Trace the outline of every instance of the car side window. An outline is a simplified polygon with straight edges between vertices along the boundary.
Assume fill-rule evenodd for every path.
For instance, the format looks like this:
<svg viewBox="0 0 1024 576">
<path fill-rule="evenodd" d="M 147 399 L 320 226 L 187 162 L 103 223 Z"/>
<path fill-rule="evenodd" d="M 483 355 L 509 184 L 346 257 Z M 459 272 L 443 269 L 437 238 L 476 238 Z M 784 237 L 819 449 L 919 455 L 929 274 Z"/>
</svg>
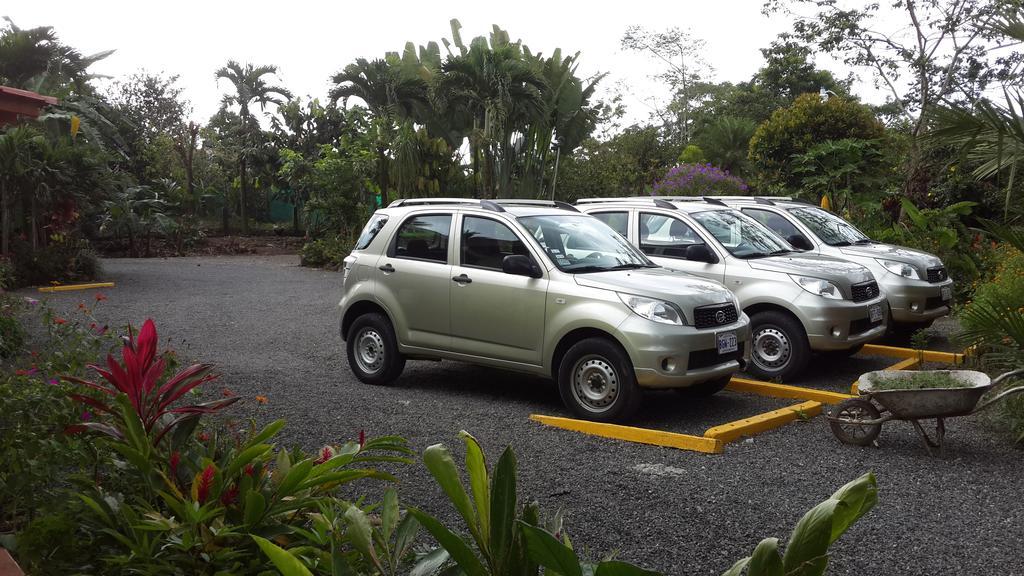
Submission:
<svg viewBox="0 0 1024 576">
<path fill-rule="evenodd" d="M 354 250 L 362 250 L 369 246 L 383 228 L 389 219 L 386 214 L 376 214 L 370 218 L 365 226 L 355 244 Z"/>
<path fill-rule="evenodd" d="M 639 221 L 639 242 L 641 250 L 647 255 L 652 256 L 668 257 L 686 259 L 689 246 L 704 244 L 703 239 L 686 223 L 676 218 L 659 214 L 641 213 Z"/>
<path fill-rule="evenodd" d="M 526 255 L 530 254 L 524 243 L 519 238 L 507 225 L 493 219 L 466 215 L 463 219 L 461 237 L 461 265 L 487 269 L 502 270 L 502 264 L 505 257 L 511 255 Z"/>
<path fill-rule="evenodd" d="M 767 210 L 752 208 L 743 208 L 742 212 L 759 222 L 767 228 L 783 238 L 786 239 L 794 235 L 799 236 L 803 236 L 796 227 L 785 218 Z"/>
<path fill-rule="evenodd" d="M 396 233 L 394 242 L 390 253 L 392 257 L 432 261 L 443 263 L 447 263 L 448 245 L 452 218 L 452 214 L 413 215 L 402 223 Z"/>
<path fill-rule="evenodd" d="M 623 211 L 621 212 L 607 212 L 591 213 L 591 215 L 600 220 L 624 237 L 628 237 L 628 212 Z"/>
</svg>

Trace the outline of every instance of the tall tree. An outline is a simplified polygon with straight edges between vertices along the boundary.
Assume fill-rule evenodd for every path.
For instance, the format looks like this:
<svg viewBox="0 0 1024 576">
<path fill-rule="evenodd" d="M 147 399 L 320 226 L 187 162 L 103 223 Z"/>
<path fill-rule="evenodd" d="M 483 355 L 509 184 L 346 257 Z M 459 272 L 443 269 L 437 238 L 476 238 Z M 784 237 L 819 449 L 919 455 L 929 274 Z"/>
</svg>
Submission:
<svg viewBox="0 0 1024 576">
<path fill-rule="evenodd" d="M 240 180 L 240 213 L 243 234 L 249 234 L 248 209 L 249 183 L 247 165 L 259 145 L 258 137 L 261 132 L 258 122 L 252 116 L 250 106 L 258 104 L 263 111 L 268 104 L 280 105 L 292 97 L 291 92 L 284 87 L 268 84 L 266 77 L 277 74 L 277 67 L 270 65 L 258 66 L 248 63 L 244 67 L 232 59 L 227 65 L 216 72 L 216 78 L 228 80 L 235 91 L 224 96 L 224 104 L 237 105 L 242 123 L 243 146 L 239 155 L 238 161 Z"/>
<path fill-rule="evenodd" d="M 62 43 L 51 27 L 42 27 L 23 29 L 15 25 L 9 17 L 4 17 L 7 26 L 0 30 L 0 83 L 60 97 L 73 93 L 84 94 L 93 91 L 88 82 L 96 76 L 87 71 L 91 66 L 114 52 L 110 50 L 86 56 L 69 46 Z"/>
</svg>

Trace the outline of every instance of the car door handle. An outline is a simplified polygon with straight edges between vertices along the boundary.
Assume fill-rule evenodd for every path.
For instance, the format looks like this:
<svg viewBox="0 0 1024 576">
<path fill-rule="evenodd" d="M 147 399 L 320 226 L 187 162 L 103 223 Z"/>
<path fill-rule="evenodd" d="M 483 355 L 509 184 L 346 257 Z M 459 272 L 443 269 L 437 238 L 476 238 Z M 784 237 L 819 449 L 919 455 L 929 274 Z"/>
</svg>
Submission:
<svg viewBox="0 0 1024 576">
<path fill-rule="evenodd" d="M 465 274 L 461 274 L 461 275 L 453 277 L 452 280 L 461 285 L 472 283 L 472 279 Z"/>
<path fill-rule="evenodd" d="M 395 271 L 395 268 L 389 263 L 386 264 L 381 266 L 379 266 L 379 271 L 380 270 L 386 273 L 391 273 Z"/>
</svg>

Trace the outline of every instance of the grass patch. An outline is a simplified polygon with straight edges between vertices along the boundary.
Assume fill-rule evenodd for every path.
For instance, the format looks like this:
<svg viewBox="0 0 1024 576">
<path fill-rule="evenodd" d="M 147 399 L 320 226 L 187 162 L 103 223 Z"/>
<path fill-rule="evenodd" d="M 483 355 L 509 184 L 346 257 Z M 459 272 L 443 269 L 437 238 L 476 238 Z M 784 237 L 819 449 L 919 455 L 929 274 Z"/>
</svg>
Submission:
<svg viewBox="0 0 1024 576">
<path fill-rule="evenodd" d="M 908 390 L 969 388 L 974 386 L 970 380 L 956 378 L 947 372 L 934 372 L 924 371 L 903 375 L 893 378 L 879 378 L 874 380 L 872 387 L 877 390 Z"/>
</svg>

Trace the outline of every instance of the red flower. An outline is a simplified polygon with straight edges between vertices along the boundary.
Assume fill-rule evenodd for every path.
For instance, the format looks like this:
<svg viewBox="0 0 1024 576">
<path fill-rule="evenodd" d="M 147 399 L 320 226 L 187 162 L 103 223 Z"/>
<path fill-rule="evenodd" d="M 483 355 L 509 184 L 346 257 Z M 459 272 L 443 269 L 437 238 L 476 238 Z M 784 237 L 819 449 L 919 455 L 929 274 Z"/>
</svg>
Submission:
<svg viewBox="0 0 1024 576">
<path fill-rule="evenodd" d="M 325 446 L 320 450 L 320 454 L 314 464 L 321 464 L 331 459 L 335 454 L 335 450 L 330 446 Z"/>
<path fill-rule="evenodd" d="M 246 476 L 253 477 L 255 476 L 255 469 L 254 467 L 251 463 L 246 465 L 244 469 L 244 473 Z"/>
<path fill-rule="evenodd" d="M 238 490 L 237 486 L 233 485 L 227 489 L 222 492 L 220 499 L 221 504 L 226 507 L 232 504 L 236 499 L 238 494 Z"/>
<path fill-rule="evenodd" d="M 180 463 L 180 458 L 181 456 L 179 451 L 173 451 L 169 459 L 169 468 L 172 479 L 177 476 L 177 470 Z"/>
<path fill-rule="evenodd" d="M 197 474 L 193 482 L 193 495 L 198 502 L 202 504 L 207 500 L 214 478 L 216 471 L 211 463 L 202 471 Z"/>
<path fill-rule="evenodd" d="M 204 432 L 200 432 L 198 436 L 198 438 L 201 442 L 205 442 L 209 441 L 210 437 L 208 433 Z"/>
<path fill-rule="evenodd" d="M 234 392 L 227 388 L 222 389 L 222 396 L 226 398 L 230 398 L 236 396 Z"/>
<path fill-rule="evenodd" d="M 31 376 L 39 371 L 34 367 L 28 369 L 19 369 L 15 371 L 15 375 L 20 376 Z"/>
<path fill-rule="evenodd" d="M 365 430 L 360 430 L 358 438 L 360 449 L 362 449 L 365 445 L 366 439 Z"/>
<path fill-rule="evenodd" d="M 107 300 L 107 297 L 102 293 L 96 293 L 95 298 L 96 301 L 98 302 Z"/>
<path fill-rule="evenodd" d="M 54 324 L 59 325 L 63 325 L 67 323 L 68 322 L 64 319 L 60 317 L 55 317 L 53 320 Z"/>
</svg>

